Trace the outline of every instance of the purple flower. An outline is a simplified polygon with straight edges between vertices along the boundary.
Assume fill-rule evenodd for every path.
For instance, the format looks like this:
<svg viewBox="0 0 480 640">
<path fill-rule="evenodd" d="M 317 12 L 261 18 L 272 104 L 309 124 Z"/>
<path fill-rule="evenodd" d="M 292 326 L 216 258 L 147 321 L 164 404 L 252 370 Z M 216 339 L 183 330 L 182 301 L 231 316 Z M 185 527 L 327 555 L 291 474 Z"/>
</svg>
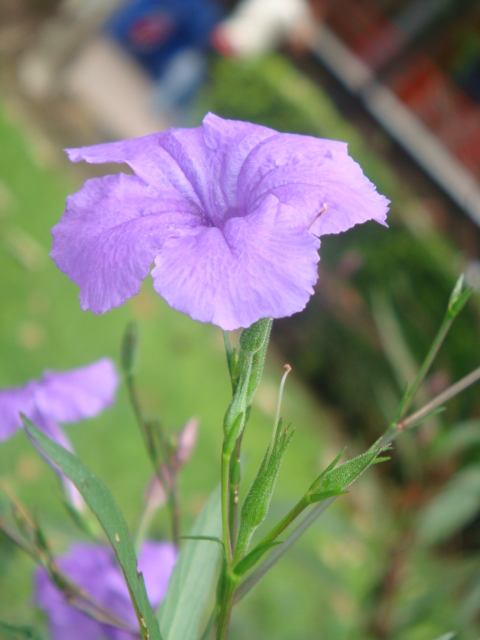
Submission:
<svg viewBox="0 0 480 640">
<path fill-rule="evenodd" d="M 24 414 L 40 429 L 66 449 L 72 451 L 72 445 L 58 423 L 76 422 L 95 416 L 113 403 L 118 382 L 118 377 L 113 363 L 110 359 L 104 358 L 92 364 L 66 372 L 45 371 L 40 380 L 33 380 L 22 387 L 0 390 L 0 441 L 7 439 L 23 426 L 20 413 Z M 83 504 L 77 491 L 70 482 L 61 476 L 66 490 L 73 504 L 77 506 Z"/>
<path fill-rule="evenodd" d="M 137 629 L 137 621 L 124 578 L 111 550 L 106 547 L 83 544 L 75 544 L 70 549 L 67 555 L 58 561 L 58 566 L 65 576 L 81 588 L 95 601 L 125 623 L 130 628 Z M 38 568 L 35 577 L 35 601 L 46 612 L 49 622 L 51 640 L 131 640 L 137 635 L 100 623 L 68 604 L 63 593 L 52 582 L 44 569 Z M 143 574 L 147 592 L 152 607 L 156 608 L 164 598 L 177 555 L 175 546 L 167 542 L 152 542 L 147 541 L 143 545 L 138 557 L 138 568 Z"/>
<path fill-rule="evenodd" d="M 152 261 L 154 288 L 171 306 L 203 322 L 210 322 L 228 330 L 248 326 L 262 317 L 287 317 L 305 307 L 317 278 L 318 249 L 320 244 L 317 236 L 345 231 L 354 225 L 372 219 L 384 224 L 389 200 L 377 193 L 374 186 L 350 157 L 345 143 L 283 133 L 250 123 L 226 120 L 209 113 L 200 128 L 174 129 L 140 138 L 66 151 L 72 161 L 128 163 L 136 175 L 111 175 L 87 181 L 81 190 L 67 199 L 66 213 L 53 229 L 52 259 L 80 288 L 81 307 L 100 314 L 122 304 L 140 290 L 141 281 L 148 275 Z M 326 204 L 326 210 L 316 219 Z"/>
</svg>

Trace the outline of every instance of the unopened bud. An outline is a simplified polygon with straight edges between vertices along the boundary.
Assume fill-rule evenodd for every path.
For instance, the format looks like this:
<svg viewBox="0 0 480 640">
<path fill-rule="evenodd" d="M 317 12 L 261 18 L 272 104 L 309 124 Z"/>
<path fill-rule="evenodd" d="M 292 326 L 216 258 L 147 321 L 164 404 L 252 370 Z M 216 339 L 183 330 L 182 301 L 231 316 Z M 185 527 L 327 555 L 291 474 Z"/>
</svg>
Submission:
<svg viewBox="0 0 480 640">
<path fill-rule="evenodd" d="M 176 453 L 176 459 L 179 465 L 183 465 L 189 461 L 193 452 L 193 450 L 196 444 L 199 426 L 199 422 L 196 418 L 192 418 L 185 424 L 178 437 L 178 441 Z"/>
<path fill-rule="evenodd" d="M 146 506 L 148 505 L 149 510 L 155 511 L 162 507 L 166 502 L 167 498 L 165 489 L 163 485 L 157 475 L 154 475 L 148 485 L 146 489 L 144 498 Z"/>
</svg>

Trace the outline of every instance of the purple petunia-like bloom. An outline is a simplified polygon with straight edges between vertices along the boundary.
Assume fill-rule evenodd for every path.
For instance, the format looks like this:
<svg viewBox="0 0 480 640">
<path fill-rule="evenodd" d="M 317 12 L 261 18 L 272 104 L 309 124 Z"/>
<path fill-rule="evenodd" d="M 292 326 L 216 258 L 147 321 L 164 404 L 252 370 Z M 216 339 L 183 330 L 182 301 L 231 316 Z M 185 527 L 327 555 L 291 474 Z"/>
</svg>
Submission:
<svg viewBox="0 0 480 640">
<path fill-rule="evenodd" d="M 81 588 L 94 600 L 122 621 L 133 630 L 137 628 L 137 621 L 124 578 L 110 548 L 85 544 L 74 544 L 66 556 L 58 561 L 58 566 L 65 576 Z M 51 640 L 132 640 L 137 634 L 100 623 L 68 604 L 63 593 L 53 584 L 44 568 L 38 568 L 35 577 L 35 602 L 47 613 Z M 176 548 L 172 543 L 146 541 L 142 546 L 138 558 L 138 570 L 142 572 L 148 596 L 152 607 L 156 608 L 164 598 L 177 556 Z"/>
<path fill-rule="evenodd" d="M 173 129 L 140 138 L 66 151 L 72 161 L 128 163 L 136 175 L 117 174 L 88 180 L 77 193 L 69 197 L 63 218 L 52 230 L 53 244 L 51 255 L 58 267 L 80 287 L 81 307 L 100 314 L 122 304 L 140 290 L 141 281 L 148 275 L 153 260 L 154 289 L 173 307 L 203 322 L 211 322 L 226 330 L 246 327 L 263 317 L 283 318 L 303 309 L 311 296 L 317 277 L 319 236 L 342 232 L 357 224 L 373 219 L 384 225 L 389 201 L 379 193 L 348 154 L 345 143 L 292 134 L 284 134 L 251 123 L 225 120 L 209 113 L 199 128 Z"/>
<path fill-rule="evenodd" d="M 40 429 L 66 449 L 72 451 L 72 445 L 58 423 L 70 423 L 93 417 L 113 404 L 119 380 L 113 362 L 106 357 L 89 365 L 66 372 L 45 371 L 40 379 L 31 381 L 22 387 L 0 390 L 0 441 L 7 439 L 23 426 L 20 413 L 24 414 Z M 68 496 L 74 505 L 79 506 L 83 504 L 80 495 L 73 485 L 60 474 Z"/>
</svg>

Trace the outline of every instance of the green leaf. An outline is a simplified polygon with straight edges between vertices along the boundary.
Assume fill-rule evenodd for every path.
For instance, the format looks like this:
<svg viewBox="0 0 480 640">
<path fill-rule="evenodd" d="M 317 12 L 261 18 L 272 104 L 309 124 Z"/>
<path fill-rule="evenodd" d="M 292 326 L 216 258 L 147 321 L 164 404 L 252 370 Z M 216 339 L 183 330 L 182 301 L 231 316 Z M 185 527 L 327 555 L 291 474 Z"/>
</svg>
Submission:
<svg viewBox="0 0 480 640">
<path fill-rule="evenodd" d="M 326 468 L 323 472 L 319 475 L 314 484 L 319 482 L 328 473 L 333 469 L 334 469 L 339 461 L 343 456 L 347 448 L 346 445 L 342 450 Z"/>
<path fill-rule="evenodd" d="M 154 615 L 146 593 L 143 577 L 137 570 L 137 562 L 134 549 L 128 528 L 122 513 L 109 490 L 102 481 L 98 478 L 72 454 L 50 439 L 27 418 L 22 416 L 25 427 L 30 436 L 47 455 L 75 485 L 99 521 L 108 538 L 122 569 L 137 617 L 143 640 L 161 640 L 158 623 Z"/>
<path fill-rule="evenodd" d="M 36 630 L 30 627 L 19 627 L 8 624 L 0 621 L 0 636 L 2 635 L 6 638 L 14 640 L 41 640 L 41 637 Z"/>
<path fill-rule="evenodd" d="M 243 330 L 240 336 L 240 349 L 246 354 L 250 354 L 252 355 L 261 349 L 265 342 L 269 337 L 272 324 L 272 318 L 265 318 L 259 320 L 248 328 Z"/>
<path fill-rule="evenodd" d="M 456 637 L 457 633 L 455 632 L 451 632 L 444 634 L 434 640 L 452 640 Z"/>
<path fill-rule="evenodd" d="M 473 292 L 473 287 L 471 287 L 466 290 L 463 293 L 454 303 L 449 306 L 449 312 L 451 316 L 455 317 L 460 313 Z"/>
<path fill-rule="evenodd" d="M 258 545 L 235 566 L 234 571 L 235 575 L 241 576 L 254 566 L 258 562 L 265 552 L 266 552 L 273 547 L 283 543 L 279 541 L 274 541 Z"/>
<path fill-rule="evenodd" d="M 315 481 L 311 486 L 308 493 L 311 499 L 315 501 L 325 499 L 323 496 L 327 494 L 335 495 L 341 493 L 375 462 L 381 460 L 378 456 L 389 449 L 389 446 L 376 449 L 375 446 L 364 453 L 334 468 L 332 462 L 329 466 Z M 334 462 L 338 460 L 338 455 Z"/>
<path fill-rule="evenodd" d="M 294 431 L 290 428 L 283 430 L 278 427 L 272 451 L 268 448 L 260 467 L 243 503 L 240 516 L 240 523 L 235 552 L 235 561 L 239 561 L 246 552 L 255 531 L 263 522 L 267 514 L 274 491 L 281 463 L 287 449 L 293 437 Z"/>
<path fill-rule="evenodd" d="M 458 279 L 450 296 L 448 304 L 448 313 L 450 317 L 454 317 L 460 313 L 470 296 L 473 290 L 473 286 L 463 291 L 464 283 L 464 275 L 462 274 Z"/>
<path fill-rule="evenodd" d="M 202 512 L 195 522 L 189 535 L 193 538 L 200 537 L 209 539 L 187 541 L 182 549 L 171 578 L 167 594 L 158 613 L 158 617 L 164 640 L 194 640 L 198 637 L 199 625 L 205 608 L 212 594 L 218 574 L 219 562 L 221 558 L 217 545 L 211 544 L 210 539 L 219 537 L 221 530 L 221 514 L 220 491 L 218 487 L 213 493 Z"/>
<path fill-rule="evenodd" d="M 270 335 L 273 323 L 273 319 L 267 319 L 263 326 L 265 334 L 264 342 L 259 350 L 254 353 L 252 361 L 252 369 L 248 387 L 247 400 L 247 408 L 252 405 L 254 396 L 259 385 L 262 377 L 264 365 L 270 337 Z"/>
<path fill-rule="evenodd" d="M 342 495 L 349 493 L 344 490 L 339 491 L 333 491 L 317 492 L 309 497 L 312 503 L 319 502 Z"/>
<path fill-rule="evenodd" d="M 232 453 L 236 440 L 241 433 L 245 423 L 245 415 L 247 407 L 247 395 L 252 365 L 252 355 L 242 359 L 242 369 L 235 392 L 225 415 L 223 425 L 225 437 L 230 439 L 232 443 L 230 454 Z"/>
</svg>

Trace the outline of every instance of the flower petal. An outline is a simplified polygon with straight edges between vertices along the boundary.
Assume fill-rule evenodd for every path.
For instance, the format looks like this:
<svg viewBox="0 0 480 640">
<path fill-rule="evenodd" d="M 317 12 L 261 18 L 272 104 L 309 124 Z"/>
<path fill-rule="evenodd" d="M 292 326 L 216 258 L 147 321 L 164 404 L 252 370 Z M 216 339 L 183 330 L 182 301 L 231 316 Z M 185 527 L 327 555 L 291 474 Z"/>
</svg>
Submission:
<svg viewBox="0 0 480 640">
<path fill-rule="evenodd" d="M 145 541 L 141 548 L 138 559 L 138 569 L 143 575 L 148 596 L 153 608 L 157 607 L 163 599 L 166 593 L 172 572 L 178 555 L 177 550 L 174 544 L 169 542 L 159 542 Z"/>
<path fill-rule="evenodd" d="M 375 186 L 366 178 L 358 164 L 348 156 L 346 143 L 292 134 L 276 134 L 255 147 L 246 160 L 238 179 L 239 200 L 247 210 L 255 205 L 269 194 L 275 195 L 281 202 L 292 206 L 307 227 L 326 204 L 326 211 L 311 225 L 311 231 L 317 236 L 345 231 L 355 225 L 372 219 L 384 225 L 388 206 L 388 200 L 376 192 Z"/>
<path fill-rule="evenodd" d="M 66 215 L 53 231 L 54 242 L 51 254 L 60 269 L 80 286 L 82 307 L 100 313 L 119 305 L 137 293 L 154 259 L 154 287 L 172 306 L 200 320 L 229 328 L 248 325 L 266 315 L 281 317 L 302 309 L 313 289 L 318 243 L 312 244 L 307 237 L 339 232 L 371 219 L 384 224 L 388 204 L 347 153 L 347 144 L 292 134 L 280 134 L 268 128 L 244 122 L 225 120 L 208 113 L 201 127 L 190 129 L 173 129 L 142 138 L 68 151 L 71 159 L 93 162 L 128 162 L 137 176 L 121 175 L 88 181 L 82 190 L 68 199 Z"/>
<path fill-rule="evenodd" d="M 0 391 L 0 441 L 7 439 L 23 426 L 19 413 L 22 413 L 29 417 L 34 413 L 34 394 L 37 382 L 31 382 L 23 387 L 6 389 Z"/>
<path fill-rule="evenodd" d="M 87 640 L 100 640 L 102 636 L 102 625 L 66 603 L 66 599 L 51 581 L 45 569 L 39 567 L 35 575 L 35 590 L 34 597 L 37 604 L 46 612 L 49 622 L 49 637 L 53 640 Z"/>
<path fill-rule="evenodd" d="M 218 205 L 222 208 L 221 220 L 225 220 L 229 211 L 238 209 L 238 202 L 237 185 L 239 174 L 246 159 L 252 150 L 262 141 L 274 136 L 277 132 L 269 128 L 246 122 L 223 119 L 209 112 L 203 120 L 203 132 L 205 143 L 211 153 L 213 166 L 209 182 L 212 190 L 217 196 Z M 237 211 L 237 215 L 245 215 L 247 210 Z"/>
<path fill-rule="evenodd" d="M 136 618 L 129 598 L 128 591 L 120 571 L 112 557 L 111 549 L 87 544 L 75 544 L 70 549 L 67 555 L 58 561 L 59 569 L 77 585 L 86 591 L 88 595 L 126 622 L 132 624 L 132 628 L 136 628 Z M 117 640 L 133 638 L 132 634 L 126 633 L 93 620 L 83 613 L 79 612 L 66 602 L 62 594 L 52 583 L 43 569 L 38 569 L 36 576 L 35 601 L 47 612 L 52 640 L 63 640 L 72 638 L 76 640 L 102 640 L 106 638 Z"/>
<path fill-rule="evenodd" d="M 53 421 L 63 423 L 76 422 L 95 416 L 113 404 L 119 381 L 113 362 L 108 357 L 86 366 L 66 372 L 45 371 L 35 390 L 35 402 L 38 409 L 44 416 L 48 416 Z"/>
<path fill-rule="evenodd" d="M 135 176 L 120 174 L 97 179 L 88 180 L 80 191 L 67 198 L 67 208 L 59 224 L 52 229 L 53 243 L 51 255 L 58 268 L 67 274 L 80 288 L 80 298 L 83 310 L 90 309 L 95 313 L 102 313 L 122 304 L 128 299 L 139 292 L 142 280 L 148 275 L 152 261 L 166 238 L 175 235 L 180 235 L 191 226 L 198 225 L 202 215 L 196 206 L 179 197 L 172 198 L 148 186 Z"/>
<path fill-rule="evenodd" d="M 70 548 L 66 556 L 58 560 L 58 566 L 65 575 L 97 602 L 135 629 L 137 625 L 136 618 L 124 579 L 110 549 L 96 545 L 76 543 Z M 46 612 L 49 622 L 51 640 L 134 640 L 135 635 L 100 623 L 73 608 L 54 585 L 43 568 L 38 568 L 35 577 L 35 601 Z M 139 570 L 143 573 L 149 599 L 154 607 L 158 606 L 165 592 L 176 557 L 175 547 L 172 543 L 152 542 L 146 541 L 142 546 L 139 556 Z"/>
<path fill-rule="evenodd" d="M 279 203 L 275 197 L 267 197 L 257 211 L 245 217 L 235 217 L 228 219 L 223 230 L 215 227 L 194 230 L 191 234 L 168 240 L 156 258 L 152 274 L 156 291 L 174 308 L 202 322 L 210 322 L 228 330 L 249 326 L 262 317 L 281 317 L 290 315 L 304 308 L 313 291 L 313 286 L 317 279 L 317 269 L 319 241 L 308 233 L 304 225 L 299 224 L 292 209 Z"/>
<path fill-rule="evenodd" d="M 185 174 L 183 167 L 183 153 L 176 154 L 180 157 L 172 157 L 168 142 L 175 135 L 176 129 L 171 129 L 167 131 L 127 140 L 73 149 L 65 149 L 71 161 L 76 162 L 83 160 L 93 164 L 114 163 L 126 163 L 132 168 L 138 178 L 168 199 L 185 198 L 199 206 L 198 196 Z M 203 146 L 201 127 L 196 129 L 178 130 L 187 132 L 186 146 Z M 184 151 L 188 158 L 188 150 Z"/>
</svg>

